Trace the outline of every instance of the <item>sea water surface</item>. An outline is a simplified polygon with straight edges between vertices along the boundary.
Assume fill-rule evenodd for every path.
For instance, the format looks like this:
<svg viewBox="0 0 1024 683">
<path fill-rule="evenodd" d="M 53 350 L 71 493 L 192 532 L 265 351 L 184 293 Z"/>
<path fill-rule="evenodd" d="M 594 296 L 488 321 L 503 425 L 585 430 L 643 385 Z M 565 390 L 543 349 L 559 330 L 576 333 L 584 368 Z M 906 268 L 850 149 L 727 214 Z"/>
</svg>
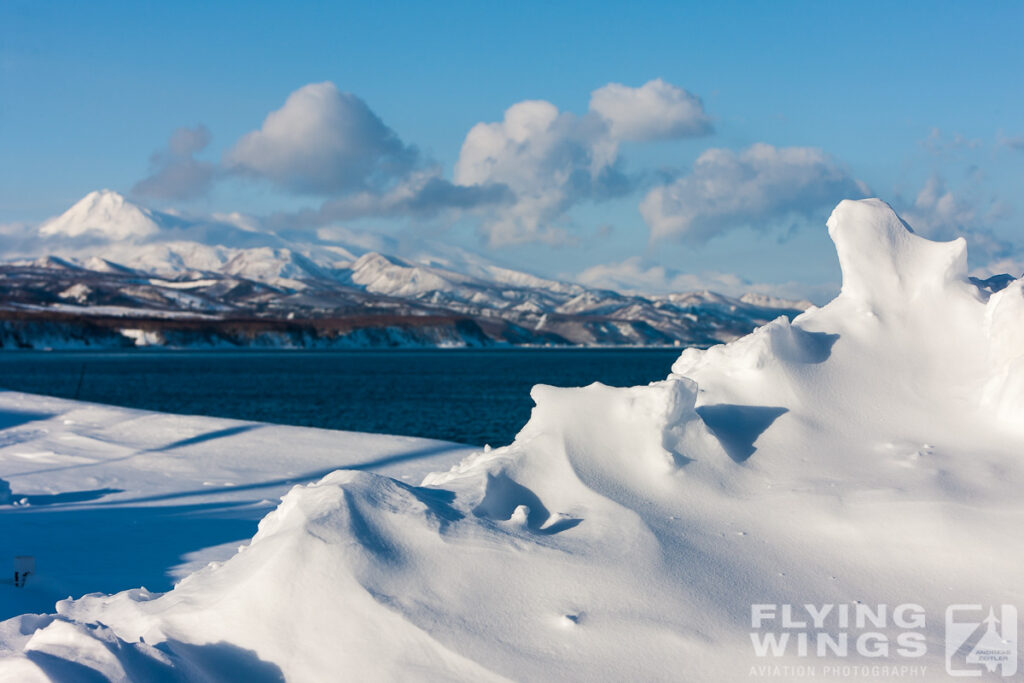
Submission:
<svg viewBox="0 0 1024 683">
<path fill-rule="evenodd" d="M 0 351 L 0 388 L 165 412 L 213 416 L 336 429 L 427 437 L 477 445 L 507 445 L 528 419 L 533 403 L 529 395 L 532 385 L 583 386 L 596 381 L 615 386 L 639 385 L 666 378 L 679 349 L 488 349 L 390 350 L 340 351 L 220 351 L 214 352 L 141 350 L 126 352 L 82 351 Z"/>
</svg>

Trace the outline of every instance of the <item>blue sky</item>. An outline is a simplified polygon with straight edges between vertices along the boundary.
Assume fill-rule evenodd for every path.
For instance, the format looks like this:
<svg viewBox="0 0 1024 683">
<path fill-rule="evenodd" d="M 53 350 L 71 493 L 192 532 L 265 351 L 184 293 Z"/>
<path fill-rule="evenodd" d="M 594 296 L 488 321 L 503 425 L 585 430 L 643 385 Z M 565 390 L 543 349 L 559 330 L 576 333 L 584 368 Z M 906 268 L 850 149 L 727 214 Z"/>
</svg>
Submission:
<svg viewBox="0 0 1024 683">
<path fill-rule="evenodd" d="M 41 3 L 7 0 L 0 14 L 0 222 L 37 221 L 59 213 L 90 190 L 108 187 L 136 197 L 140 203 L 192 212 L 242 211 L 310 232 L 335 224 L 388 233 L 413 233 L 471 247 L 513 267 L 623 287 L 667 289 L 704 284 L 720 289 L 752 289 L 820 298 L 839 278 L 823 223 L 835 199 L 865 191 L 891 202 L 922 233 L 939 238 L 967 235 L 975 268 L 1020 269 L 1024 232 L 1024 87 L 1024 3 L 907 2 L 605 3 L 149 3 L 141 2 Z M 356 120 L 351 135 L 377 137 L 365 155 L 306 158 L 282 145 L 307 143 L 267 132 L 264 119 L 298 91 L 326 108 L 321 125 Z M 467 141 L 477 123 L 500 125 L 507 109 L 527 100 L 544 100 L 558 110 L 520 108 L 540 137 L 510 141 L 511 125 Z M 139 182 L 184 158 L 189 190 L 168 191 L 166 174 L 145 185 Z M 282 127 L 307 115 L 299 96 Z M 392 200 L 403 192 L 416 194 L 415 210 Z M 595 90 L 610 95 L 606 108 L 591 104 Z M 496 166 L 487 161 L 499 141 L 504 152 Z M 168 143 L 169 136 L 184 126 L 193 132 Z M 333 90 L 300 90 L 327 81 Z M 299 213 L 320 210 L 314 225 Z M 335 133 L 314 129 L 316 140 Z"/>
</svg>

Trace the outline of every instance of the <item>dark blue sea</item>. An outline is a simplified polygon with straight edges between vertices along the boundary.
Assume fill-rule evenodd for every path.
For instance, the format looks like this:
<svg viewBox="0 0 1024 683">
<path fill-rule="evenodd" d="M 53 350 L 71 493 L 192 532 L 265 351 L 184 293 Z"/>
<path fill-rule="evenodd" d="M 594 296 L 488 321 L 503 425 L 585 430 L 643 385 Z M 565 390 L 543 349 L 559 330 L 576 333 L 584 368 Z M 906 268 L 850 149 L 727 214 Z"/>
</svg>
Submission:
<svg viewBox="0 0 1024 683">
<path fill-rule="evenodd" d="M 193 414 L 326 428 L 427 437 L 478 445 L 506 445 L 526 422 L 533 404 L 528 393 L 533 385 L 582 386 L 597 381 L 616 386 L 631 386 L 665 378 L 680 350 L 622 349 L 491 349 L 485 350 L 420 350 L 176 352 L 142 350 L 131 352 L 0 352 L 0 384 L 1 388 L 172 413 Z"/>
</svg>

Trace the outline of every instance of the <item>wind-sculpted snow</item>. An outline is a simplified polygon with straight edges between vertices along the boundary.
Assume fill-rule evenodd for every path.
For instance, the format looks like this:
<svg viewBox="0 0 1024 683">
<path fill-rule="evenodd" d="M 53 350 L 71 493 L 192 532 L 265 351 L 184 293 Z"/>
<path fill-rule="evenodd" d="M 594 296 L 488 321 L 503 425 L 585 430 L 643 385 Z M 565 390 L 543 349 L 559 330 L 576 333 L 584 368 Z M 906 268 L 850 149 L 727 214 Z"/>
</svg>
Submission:
<svg viewBox="0 0 1024 683">
<path fill-rule="evenodd" d="M 326 680 L 749 680 L 754 666 L 894 663 L 926 667 L 921 681 L 943 676 L 943 613 L 950 603 L 1020 604 L 1019 571 L 1024 558 L 1021 431 L 1024 389 L 1024 295 L 1019 281 L 994 294 L 966 280 L 963 242 L 933 243 L 912 234 L 884 202 L 869 200 L 839 204 L 828 223 L 843 270 L 843 292 L 827 306 L 773 322 L 730 344 L 683 352 L 666 380 L 643 387 L 534 388 L 534 415 L 510 446 L 475 453 L 448 472 L 431 474 L 417 487 L 375 474 L 344 471 L 292 490 L 264 521 L 250 544 L 222 565 L 209 565 L 161 596 L 135 591 L 62 601 L 56 617 L 24 617 L 0 625 L 0 639 L 10 651 L 7 671 L 61 679 L 65 661 L 95 669 L 112 679 L 130 677 L 139 663 L 190 676 L 235 657 L 256 672 L 250 680 Z M 849 655 L 756 657 L 751 638 L 752 604 L 922 606 L 922 652 L 900 659 L 893 641 L 882 660 L 850 647 Z"/>
</svg>

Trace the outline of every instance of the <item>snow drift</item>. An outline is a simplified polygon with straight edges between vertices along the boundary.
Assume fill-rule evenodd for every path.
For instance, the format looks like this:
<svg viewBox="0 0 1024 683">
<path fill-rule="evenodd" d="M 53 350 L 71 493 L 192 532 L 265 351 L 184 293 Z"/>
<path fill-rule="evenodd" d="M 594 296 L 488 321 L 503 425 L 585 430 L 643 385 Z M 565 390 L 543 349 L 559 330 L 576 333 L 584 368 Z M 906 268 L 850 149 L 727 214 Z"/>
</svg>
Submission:
<svg viewBox="0 0 1024 683">
<path fill-rule="evenodd" d="M 843 271 L 843 292 L 825 307 L 772 322 L 731 344 L 683 352 L 666 380 L 643 387 L 534 388 L 534 415 L 511 445 L 474 454 L 450 471 L 429 475 L 418 487 L 369 473 L 340 471 L 290 492 L 236 557 L 190 576 L 164 595 L 137 590 L 60 602 L 55 616 L 25 616 L 0 624 L 0 646 L 9 652 L 0 674 L 22 681 L 92 668 L 113 680 L 145 676 L 216 677 L 233 666 L 257 680 L 383 679 L 486 680 L 748 680 L 756 666 L 903 663 L 925 667 L 931 680 L 943 671 L 943 612 L 950 603 L 1015 604 L 1024 599 L 1018 572 L 1024 556 L 1021 449 L 1024 437 L 1024 291 L 1020 280 L 993 294 L 967 281 L 963 240 L 937 244 L 915 235 L 885 203 L 842 201 L 827 222 Z M 924 650 L 902 660 L 888 644 L 882 660 L 860 652 L 801 657 L 794 649 L 758 658 L 751 640 L 751 605 L 920 605 Z"/>
</svg>

